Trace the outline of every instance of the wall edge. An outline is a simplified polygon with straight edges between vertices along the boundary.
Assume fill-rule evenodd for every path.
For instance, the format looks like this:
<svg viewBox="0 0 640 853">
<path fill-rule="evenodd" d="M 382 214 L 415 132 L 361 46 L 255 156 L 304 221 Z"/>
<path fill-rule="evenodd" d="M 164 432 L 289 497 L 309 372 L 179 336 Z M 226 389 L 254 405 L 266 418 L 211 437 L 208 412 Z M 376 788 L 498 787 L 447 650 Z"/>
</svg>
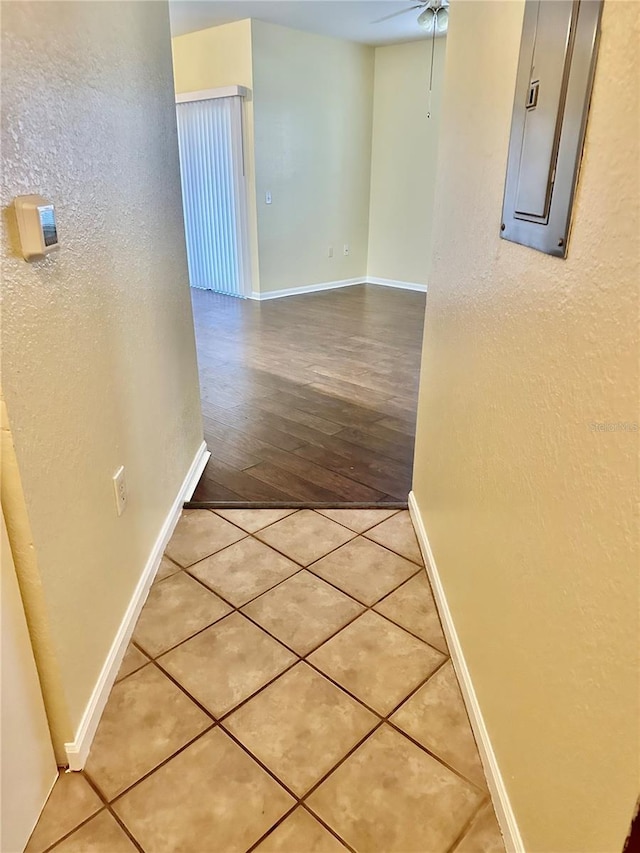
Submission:
<svg viewBox="0 0 640 853">
<path fill-rule="evenodd" d="M 210 456 L 204 440 L 199 447 L 173 503 L 161 527 L 130 601 L 85 709 L 73 741 L 64 744 L 70 771 L 82 770 L 86 761 L 99 723 L 111 690 L 113 686 L 140 612 L 144 604 L 167 544 L 181 515 L 183 503 L 191 498 Z"/>
<path fill-rule="evenodd" d="M 492 801 L 508 853 L 526 853 L 515 815 L 483 717 L 479 701 L 476 694 L 463 650 L 448 603 L 416 497 L 412 490 L 408 499 L 409 511 L 424 560 L 427 573 L 446 638 L 451 658 L 460 686 L 466 708 L 477 744 L 487 780 Z"/>
</svg>

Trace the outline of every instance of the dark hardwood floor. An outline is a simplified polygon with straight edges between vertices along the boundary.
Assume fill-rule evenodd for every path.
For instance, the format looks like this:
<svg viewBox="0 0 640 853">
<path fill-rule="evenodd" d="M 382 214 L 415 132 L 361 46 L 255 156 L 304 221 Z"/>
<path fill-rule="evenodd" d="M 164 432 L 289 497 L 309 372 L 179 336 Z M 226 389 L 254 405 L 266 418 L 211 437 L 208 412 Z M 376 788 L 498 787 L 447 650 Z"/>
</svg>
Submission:
<svg viewBox="0 0 640 853">
<path fill-rule="evenodd" d="M 262 302 L 242 300 L 202 290 L 192 290 L 205 438 L 212 454 L 192 501 L 342 503 L 372 503 L 405 500 L 410 490 L 425 294 L 370 285 L 362 285 Z"/>
</svg>

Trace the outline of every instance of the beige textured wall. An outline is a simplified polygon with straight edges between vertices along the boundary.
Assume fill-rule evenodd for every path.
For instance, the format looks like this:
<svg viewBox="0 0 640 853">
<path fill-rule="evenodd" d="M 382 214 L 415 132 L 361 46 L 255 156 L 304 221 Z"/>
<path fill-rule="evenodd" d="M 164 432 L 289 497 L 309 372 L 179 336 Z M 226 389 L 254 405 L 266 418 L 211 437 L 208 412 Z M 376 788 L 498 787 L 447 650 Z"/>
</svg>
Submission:
<svg viewBox="0 0 640 853">
<path fill-rule="evenodd" d="M 370 211 L 367 272 L 369 276 L 422 284 L 428 284 L 438 141 L 446 39 L 438 38 L 435 42 L 432 101 L 432 118 L 427 118 L 432 45 L 431 40 L 379 47 L 375 51 L 375 69 Z"/>
<path fill-rule="evenodd" d="M 599 60 L 567 260 L 559 260 L 498 238 L 523 3 L 474 1 L 451 3 L 436 202 L 435 248 L 430 286 L 419 411 L 414 488 L 485 719 L 528 852 L 621 851 L 638 791 L 638 600 L 638 433 L 592 431 L 592 422 L 638 422 L 638 316 L 640 271 L 638 55 L 640 4 L 605 2 Z"/>
<path fill-rule="evenodd" d="M 194 32 L 172 39 L 175 90 L 177 94 L 232 85 L 242 85 L 253 91 L 253 73 L 251 20 L 246 19 Z M 243 103 L 245 173 L 247 190 L 247 212 L 251 263 L 252 291 L 260 291 L 260 269 L 259 265 L 255 175 L 254 128 L 254 100 L 253 93 Z"/>
<path fill-rule="evenodd" d="M 367 255 L 374 50 L 370 47 L 252 20 L 257 209 L 260 265 L 260 288 L 263 292 L 365 276 Z M 265 205 L 265 191 L 271 191 L 273 204 Z M 350 256 L 342 255 L 345 242 L 350 245 Z M 328 246 L 333 245 L 334 258 L 328 258 Z"/>
<path fill-rule="evenodd" d="M 74 734 L 153 544 L 202 439 L 193 329 L 187 278 L 179 179 L 167 3 L 102 3 L 18 2 L 2 4 L 2 205 L 7 226 L 3 238 L 2 334 L 3 384 L 41 580 L 41 597 L 59 670 L 68 727 Z M 43 261 L 27 263 L 16 252 L 16 234 L 10 206 L 15 194 L 41 193 L 56 203 L 61 249 Z M 121 518 L 116 515 L 111 476 L 121 463 L 126 467 L 130 503 Z"/>
</svg>

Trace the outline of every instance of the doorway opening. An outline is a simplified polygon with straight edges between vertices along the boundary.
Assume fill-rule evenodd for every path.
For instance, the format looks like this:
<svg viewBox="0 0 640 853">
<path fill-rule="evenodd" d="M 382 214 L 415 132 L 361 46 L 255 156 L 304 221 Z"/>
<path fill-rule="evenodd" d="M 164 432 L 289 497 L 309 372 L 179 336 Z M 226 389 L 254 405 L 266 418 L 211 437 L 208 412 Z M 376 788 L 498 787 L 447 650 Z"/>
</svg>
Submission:
<svg viewBox="0 0 640 853">
<path fill-rule="evenodd" d="M 189 278 L 191 287 L 245 298 L 251 291 L 250 262 L 247 235 L 247 219 L 243 132 L 242 101 L 245 91 L 239 86 L 187 93 L 176 96 L 176 105 L 180 166 Z"/>
<path fill-rule="evenodd" d="M 250 4 L 238 0 L 238 20 L 229 22 L 215 2 L 207 5 L 206 21 L 183 18 L 183 6 L 172 6 L 173 54 L 190 282 L 200 377 L 204 438 L 212 455 L 189 506 L 405 506 L 411 486 L 417 400 L 431 242 L 441 88 L 446 41 L 410 18 L 403 24 L 363 3 L 358 32 L 329 33 L 322 15 L 300 28 L 294 14 L 308 4 L 277 3 L 278 22 L 251 18 Z M 223 106 L 230 115 L 211 128 Z M 217 164 L 226 155 L 227 169 Z"/>
</svg>

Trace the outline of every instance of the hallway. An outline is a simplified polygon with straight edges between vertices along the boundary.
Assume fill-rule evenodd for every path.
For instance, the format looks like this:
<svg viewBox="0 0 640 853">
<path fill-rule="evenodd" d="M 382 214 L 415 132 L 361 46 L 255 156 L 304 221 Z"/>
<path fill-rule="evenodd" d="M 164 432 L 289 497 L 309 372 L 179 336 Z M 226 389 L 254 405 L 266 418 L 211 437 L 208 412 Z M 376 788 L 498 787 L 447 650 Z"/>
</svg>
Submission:
<svg viewBox="0 0 640 853">
<path fill-rule="evenodd" d="M 180 851 L 199 853 L 374 851 L 378 853 L 500 853 L 504 851 L 481 766 L 408 513 L 382 510 L 222 511 L 185 511 L 166 551 L 97 732 L 84 773 L 62 774 L 29 844 L 27 853 L 110 853 Z"/>
<path fill-rule="evenodd" d="M 341 289 L 258 302 L 192 289 L 205 438 L 213 455 L 193 497 L 193 501 L 294 502 L 351 502 L 378 503 L 405 501 L 410 490 L 425 299 L 425 294 L 365 284 Z"/>
</svg>

